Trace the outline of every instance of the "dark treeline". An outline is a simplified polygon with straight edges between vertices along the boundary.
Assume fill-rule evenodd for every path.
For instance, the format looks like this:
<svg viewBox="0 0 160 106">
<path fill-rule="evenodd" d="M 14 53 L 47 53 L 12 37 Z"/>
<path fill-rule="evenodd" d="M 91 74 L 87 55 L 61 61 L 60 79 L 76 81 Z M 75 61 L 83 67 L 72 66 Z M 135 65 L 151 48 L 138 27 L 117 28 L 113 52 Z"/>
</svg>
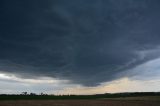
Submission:
<svg viewBox="0 0 160 106">
<path fill-rule="evenodd" d="M 126 97 L 130 97 L 145 96 L 160 96 L 160 92 L 141 92 L 125 93 L 108 93 L 104 94 L 88 95 L 54 95 L 42 94 L 44 93 L 38 94 L 38 95 L 34 93 L 29 93 L 29 94 L 26 92 L 21 93 L 23 94 L 0 94 L 0 100 L 28 100 L 26 99 L 30 100 L 41 99 L 45 100 L 52 99 L 58 100 L 56 99 L 93 99 L 108 98 L 113 98 Z"/>
</svg>

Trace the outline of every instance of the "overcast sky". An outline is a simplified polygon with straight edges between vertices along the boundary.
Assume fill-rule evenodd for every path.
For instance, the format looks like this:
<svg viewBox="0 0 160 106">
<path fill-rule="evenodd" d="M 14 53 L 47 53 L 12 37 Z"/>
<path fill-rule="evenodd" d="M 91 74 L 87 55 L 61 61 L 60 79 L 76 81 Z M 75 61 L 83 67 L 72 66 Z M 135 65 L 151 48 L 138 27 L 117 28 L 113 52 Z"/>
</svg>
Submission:
<svg viewBox="0 0 160 106">
<path fill-rule="evenodd" d="M 147 91 L 160 91 L 160 29 L 160 0 L 1 0 L 0 3 L 0 86 L 0 93 L 19 93 L 23 91 L 33 92 L 40 93 L 38 92 L 54 93 L 56 94 L 61 93 L 66 94 L 70 93 L 77 94 L 87 94 L 111 92 Z"/>
</svg>

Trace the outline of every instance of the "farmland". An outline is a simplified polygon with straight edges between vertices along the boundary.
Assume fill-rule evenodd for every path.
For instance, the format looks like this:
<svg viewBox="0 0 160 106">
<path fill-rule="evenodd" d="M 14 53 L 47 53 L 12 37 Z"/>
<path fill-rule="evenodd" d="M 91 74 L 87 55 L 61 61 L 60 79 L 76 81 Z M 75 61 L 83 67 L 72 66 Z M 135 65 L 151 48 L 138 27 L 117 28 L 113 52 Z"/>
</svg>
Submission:
<svg viewBox="0 0 160 106">
<path fill-rule="evenodd" d="M 150 99 L 152 100 L 145 100 L 144 98 L 146 97 L 141 98 L 143 99 L 138 98 L 136 99 L 136 98 L 128 100 L 128 98 L 124 99 L 125 98 L 121 99 L 119 98 L 118 100 L 114 99 L 96 99 L 83 100 L 79 99 L 81 100 L 8 100 L 0 101 L 0 106 L 159 106 L 160 104 L 160 100 L 156 100 Z M 139 99 L 141 100 L 136 100 L 138 99 Z M 148 97 L 146 98 L 148 99 Z"/>
<path fill-rule="evenodd" d="M 140 92 L 142 93 L 124 93 L 110 94 L 106 94 L 88 95 L 57 95 L 59 96 L 51 95 L 0 95 L 0 106 L 160 106 L 160 94 L 159 92 L 153 93 L 155 92 L 150 92 L 146 93 Z"/>
</svg>

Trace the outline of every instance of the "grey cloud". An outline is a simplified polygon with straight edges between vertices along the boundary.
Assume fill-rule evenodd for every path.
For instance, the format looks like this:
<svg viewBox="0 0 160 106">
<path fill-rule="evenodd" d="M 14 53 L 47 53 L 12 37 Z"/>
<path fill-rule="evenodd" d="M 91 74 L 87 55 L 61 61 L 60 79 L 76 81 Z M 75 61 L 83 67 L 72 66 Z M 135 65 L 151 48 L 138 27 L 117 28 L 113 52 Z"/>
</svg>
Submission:
<svg viewBox="0 0 160 106">
<path fill-rule="evenodd" d="M 2 0 L 0 4 L 1 8 L 0 9 L 1 16 L 0 21 L 0 70 L 7 73 L 13 73 L 23 77 L 31 77 L 48 76 L 63 79 L 68 79 L 75 83 L 79 83 L 85 85 L 95 85 L 105 81 L 109 81 L 121 77 L 119 74 L 136 66 L 137 65 L 154 58 L 156 58 L 160 55 L 157 54 L 153 56 L 148 56 L 148 58 L 140 59 L 136 52 L 137 51 L 149 50 L 159 46 L 159 39 L 160 30 L 159 32 L 160 20 L 159 9 L 160 9 L 158 0 L 124 0 L 120 1 L 116 0 L 68 0 L 69 1 L 61 0 L 57 0 L 53 1 L 49 0 L 33 0 L 23 1 L 17 0 L 13 1 L 9 0 Z"/>
</svg>

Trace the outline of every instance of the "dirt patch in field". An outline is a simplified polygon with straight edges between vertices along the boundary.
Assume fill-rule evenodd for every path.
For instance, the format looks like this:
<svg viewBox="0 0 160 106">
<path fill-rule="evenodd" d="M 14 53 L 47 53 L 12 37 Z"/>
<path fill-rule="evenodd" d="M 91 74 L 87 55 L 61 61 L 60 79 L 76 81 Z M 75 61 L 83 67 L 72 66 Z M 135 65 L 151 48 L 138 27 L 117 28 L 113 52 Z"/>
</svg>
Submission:
<svg viewBox="0 0 160 106">
<path fill-rule="evenodd" d="M 0 101 L 0 106 L 160 106 L 160 101 L 155 101 L 139 100 L 140 101 L 132 100 L 15 100 L 13 101 Z"/>
</svg>

